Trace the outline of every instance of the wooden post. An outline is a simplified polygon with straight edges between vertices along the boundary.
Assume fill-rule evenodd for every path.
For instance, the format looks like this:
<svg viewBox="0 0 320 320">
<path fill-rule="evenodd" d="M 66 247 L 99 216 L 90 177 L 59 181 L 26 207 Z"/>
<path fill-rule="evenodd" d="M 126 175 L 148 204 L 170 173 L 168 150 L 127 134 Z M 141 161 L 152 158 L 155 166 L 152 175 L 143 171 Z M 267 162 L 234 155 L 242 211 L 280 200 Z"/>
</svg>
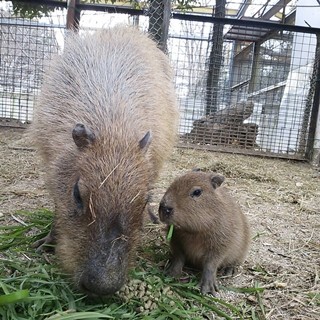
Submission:
<svg viewBox="0 0 320 320">
<path fill-rule="evenodd" d="M 79 30 L 80 16 L 80 11 L 77 7 L 78 3 L 79 5 L 80 0 L 68 0 L 67 9 L 67 19 L 66 26 L 67 30 L 72 30 L 76 32 Z"/>
</svg>

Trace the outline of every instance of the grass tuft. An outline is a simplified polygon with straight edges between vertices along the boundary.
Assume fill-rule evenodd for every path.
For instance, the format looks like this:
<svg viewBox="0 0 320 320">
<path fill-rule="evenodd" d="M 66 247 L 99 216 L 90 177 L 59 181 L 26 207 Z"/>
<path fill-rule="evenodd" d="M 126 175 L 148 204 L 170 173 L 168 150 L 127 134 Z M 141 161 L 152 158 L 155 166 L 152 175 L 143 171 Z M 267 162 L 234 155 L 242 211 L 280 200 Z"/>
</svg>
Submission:
<svg viewBox="0 0 320 320">
<path fill-rule="evenodd" d="M 44 320 L 117 319 L 203 319 L 212 314 L 218 319 L 238 319 L 251 318 L 254 314 L 257 319 L 264 314 L 262 298 L 263 289 L 256 286 L 252 288 L 221 288 L 222 293 L 232 292 L 239 295 L 238 300 L 233 304 L 216 297 L 201 294 L 197 287 L 198 279 L 197 275 L 191 274 L 186 282 L 178 282 L 164 275 L 159 265 L 164 264 L 167 257 L 163 250 L 168 247 L 164 236 L 160 245 L 155 245 L 155 241 L 146 240 L 137 253 L 137 266 L 130 271 L 128 284 L 115 295 L 98 301 L 89 301 L 85 295 L 74 292 L 68 281 L 67 277 L 61 273 L 57 266 L 54 255 L 50 255 L 50 263 L 32 249 L 32 244 L 49 232 L 53 215 L 50 211 L 42 209 L 35 212 L 20 211 L 15 214 L 16 225 L 0 226 L 0 318 L 4 320 L 18 319 L 17 320 L 31 319 Z M 257 305 L 243 304 L 247 294 L 256 296 Z M 153 231 L 159 231 L 159 227 L 155 226 Z M 149 224 L 147 228 L 153 228 Z"/>
</svg>

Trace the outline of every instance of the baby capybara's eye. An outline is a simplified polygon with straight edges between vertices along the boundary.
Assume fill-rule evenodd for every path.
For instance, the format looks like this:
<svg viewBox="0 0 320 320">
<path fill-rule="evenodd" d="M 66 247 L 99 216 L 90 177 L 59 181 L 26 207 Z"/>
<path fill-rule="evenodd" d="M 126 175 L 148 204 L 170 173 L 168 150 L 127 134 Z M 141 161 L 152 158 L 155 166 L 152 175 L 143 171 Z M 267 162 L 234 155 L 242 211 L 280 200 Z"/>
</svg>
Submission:
<svg viewBox="0 0 320 320">
<path fill-rule="evenodd" d="M 192 197 L 198 197 L 202 194 L 202 190 L 200 189 L 195 189 L 191 194 Z"/>
<path fill-rule="evenodd" d="M 80 192 L 78 184 L 78 182 L 74 185 L 73 192 L 73 196 L 78 209 L 83 209 L 83 203 Z"/>
</svg>

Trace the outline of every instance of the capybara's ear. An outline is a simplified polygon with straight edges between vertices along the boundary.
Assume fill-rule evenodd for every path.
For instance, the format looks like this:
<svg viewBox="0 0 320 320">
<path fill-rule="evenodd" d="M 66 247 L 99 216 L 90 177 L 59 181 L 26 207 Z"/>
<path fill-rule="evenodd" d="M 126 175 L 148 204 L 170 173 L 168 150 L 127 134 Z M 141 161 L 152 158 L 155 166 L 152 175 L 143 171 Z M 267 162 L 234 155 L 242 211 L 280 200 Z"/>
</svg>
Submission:
<svg viewBox="0 0 320 320">
<path fill-rule="evenodd" d="M 211 176 L 211 182 L 214 189 L 215 187 L 215 189 L 219 187 L 223 183 L 225 179 L 224 176 L 220 175 L 217 175 L 215 174 Z"/>
<path fill-rule="evenodd" d="M 141 149 L 146 151 L 148 148 L 151 142 L 152 138 L 151 131 L 148 131 L 145 135 L 139 142 L 140 149 Z"/>
<path fill-rule="evenodd" d="M 72 132 L 72 136 L 74 141 L 78 148 L 82 149 L 93 143 L 95 140 L 95 134 L 88 128 L 86 128 L 86 126 L 82 124 L 76 124 L 76 125 Z"/>
<path fill-rule="evenodd" d="M 201 169 L 196 167 L 197 168 L 193 168 L 192 171 L 193 172 L 197 172 L 201 171 Z"/>
</svg>

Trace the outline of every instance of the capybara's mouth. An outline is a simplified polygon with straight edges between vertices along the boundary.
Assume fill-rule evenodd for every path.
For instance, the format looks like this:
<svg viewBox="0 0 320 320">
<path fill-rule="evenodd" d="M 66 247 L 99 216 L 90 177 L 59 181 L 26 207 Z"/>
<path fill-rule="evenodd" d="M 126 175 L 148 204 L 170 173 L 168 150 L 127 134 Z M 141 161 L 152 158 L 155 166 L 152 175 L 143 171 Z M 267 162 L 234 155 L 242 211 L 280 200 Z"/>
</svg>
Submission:
<svg viewBox="0 0 320 320">
<path fill-rule="evenodd" d="M 73 282 L 76 290 L 87 295 L 89 300 L 95 300 L 110 296 L 114 294 L 120 290 L 124 286 L 126 279 L 126 272 L 120 270 L 121 268 L 114 267 L 111 269 L 105 268 L 102 270 L 98 268 L 96 269 L 88 269 L 84 268 L 75 273 L 73 277 Z"/>
<path fill-rule="evenodd" d="M 115 284 L 108 284 L 110 283 L 104 281 L 99 283 L 83 283 L 83 282 L 79 285 L 78 286 L 78 290 L 83 293 L 86 294 L 89 300 L 96 300 L 111 296 L 112 295 L 119 291 L 123 286 L 125 282 L 125 280 L 121 280 Z"/>
</svg>

